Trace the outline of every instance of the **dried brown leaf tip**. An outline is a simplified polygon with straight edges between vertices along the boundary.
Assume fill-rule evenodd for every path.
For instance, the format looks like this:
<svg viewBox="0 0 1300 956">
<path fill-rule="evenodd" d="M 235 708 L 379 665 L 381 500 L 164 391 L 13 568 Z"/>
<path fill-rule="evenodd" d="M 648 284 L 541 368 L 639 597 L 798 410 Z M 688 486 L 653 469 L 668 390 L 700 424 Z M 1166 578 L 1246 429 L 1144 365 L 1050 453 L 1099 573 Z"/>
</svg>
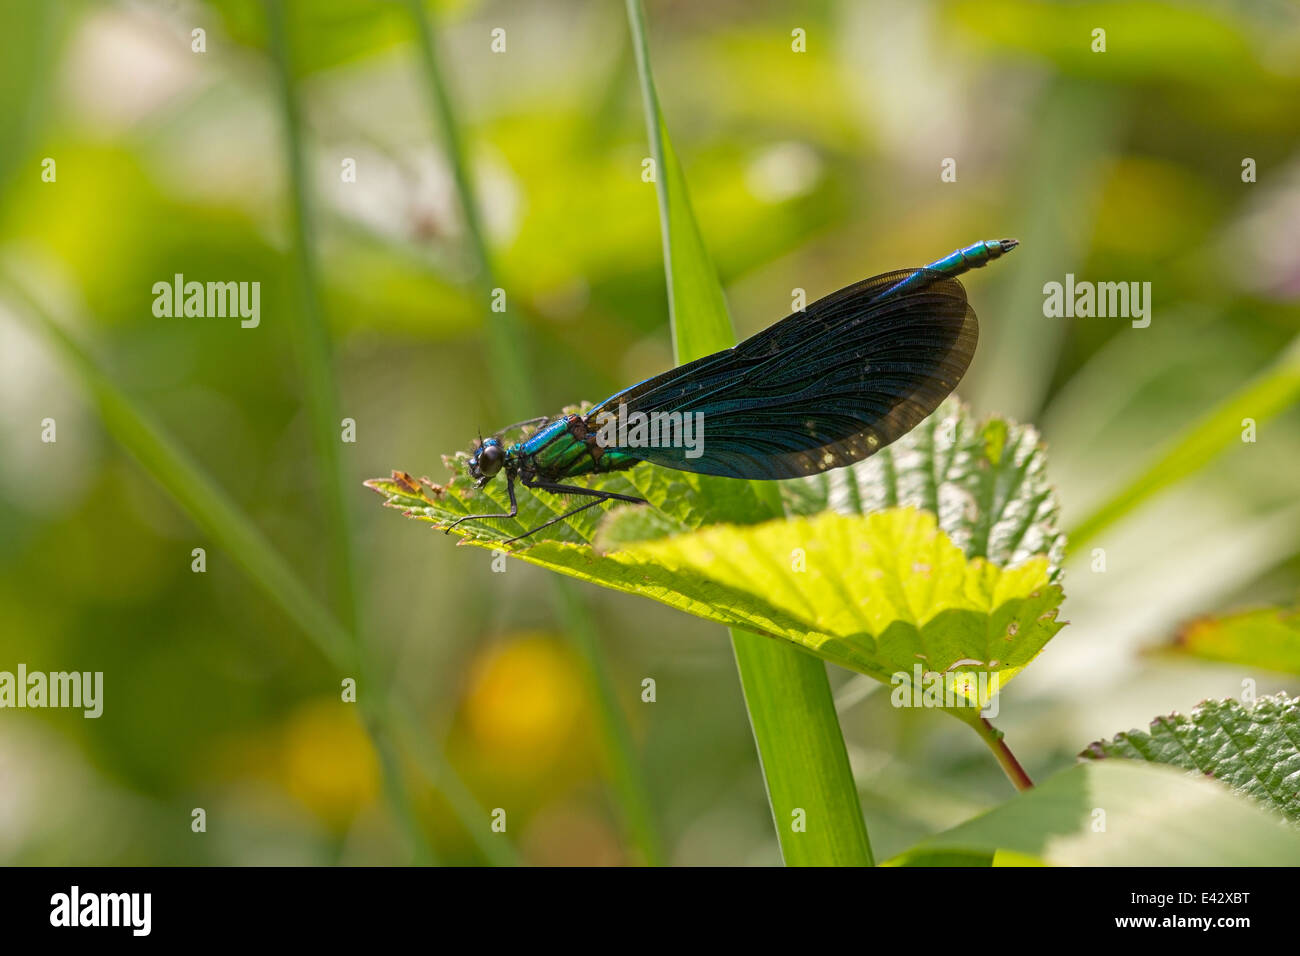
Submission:
<svg viewBox="0 0 1300 956">
<path fill-rule="evenodd" d="M 369 479 L 363 482 L 364 486 L 388 498 L 399 497 L 423 498 L 427 499 L 420 487 L 420 483 L 409 474 L 401 471 L 393 471 L 390 478 L 381 478 Z M 428 483 L 427 479 L 420 479 L 424 483 Z"/>
<path fill-rule="evenodd" d="M 399 471 L 392 471 L 392 479 L 394 483 L 405 492 L 413 496 L 420 494 L 419 488 L 412 476 L 405 472 Z"/>
</svg>

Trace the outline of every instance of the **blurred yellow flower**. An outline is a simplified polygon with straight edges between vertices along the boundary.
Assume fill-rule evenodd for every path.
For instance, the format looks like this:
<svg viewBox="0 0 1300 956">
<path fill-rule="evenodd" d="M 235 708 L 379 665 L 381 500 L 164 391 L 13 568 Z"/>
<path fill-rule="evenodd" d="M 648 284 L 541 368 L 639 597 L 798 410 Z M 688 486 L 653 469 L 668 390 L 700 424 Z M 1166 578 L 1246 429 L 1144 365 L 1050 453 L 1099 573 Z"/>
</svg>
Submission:
<svg viewBox="0 0 1300 956">
<path fill-rule="evenodd" d="M 584 764 L 591 751 L 589 729 L 592 721 L 579 662 L 567 647 L 552 637 L 534 634 L 498 645 L 481 654 L 473 665 L 463 710 L 467 740 L 481 760 L 494 764 L 494 772 L 516 777 L 529 777 L 541 771 L 554 769 L 556 763 L 571 765 L 575 756 Z"/>
<path fill-rule="evenodd" d="M 286 790 L 333 827 L 346 826 L 361 808 L 375 800 L 380 789 L 377 760 L 355 706 L 327 698 L 306 702 L 293 713 L 282 730 L 280 770 Z"/>
</svg>

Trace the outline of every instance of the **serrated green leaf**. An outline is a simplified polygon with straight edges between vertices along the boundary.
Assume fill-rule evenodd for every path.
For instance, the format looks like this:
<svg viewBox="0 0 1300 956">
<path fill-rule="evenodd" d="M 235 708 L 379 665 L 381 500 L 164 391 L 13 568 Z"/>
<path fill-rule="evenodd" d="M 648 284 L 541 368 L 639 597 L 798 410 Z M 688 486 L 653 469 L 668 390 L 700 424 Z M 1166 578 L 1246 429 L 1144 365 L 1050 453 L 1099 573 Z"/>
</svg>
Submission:
<svg viewBox="0 0 1300 956">
<path fill-rule="evenodd" d="M 633 540 L 679 533 L 718 523 L 750 524 L 772 517 L 749 482 L 641 465 L 629 471 L 587 476 L 582 479 L 587 488 L 645 498 L 651 509 L 638 506 L 612 510 L 634 512 L 627 529 Z M 469 476 L 466 451 L 443 456 L 443 463 L 453 476 L 442 486 L 426 478 L 415 479 L 405 472 L 394 472 L 392 478 L 371 479 L 364 484 L 383 494 L 412 497 L 422 516 L 448 522 L 467 515 L 508 512 L 510 503 L 504 479 L 492 480 L 481 490 Z M 517 484 L 518 515 L 514 518 L 478 520 L 458 526 L 453 533 L 469 542 L 499 543 L 526 532 L 591 499 L 533 492 Z M 612 513 L 609 505 L 599 505 L 529 536 L 527 547 L 548 541 L 592 544 L 603 519 Z M 591 407 L 589 402 L 563 408 L 562 414 L 583 414 Z"/>
<path fill-rule="evenodd" d="M 934 512 L 941 527 L 969 558 L 985 558 L 1002 568 L 1020 564 L 1038 555 L 1048 558 L 1051 583 L 1060 583 L 1065 540 L 1057 525 L 1059 505 L 1046 479 L 1046 452 L 1034 428 L 994 417 L 979 423 L 963 403 L 951 398 L 917 428 L 869 459 L 825 474 L 778 483 L 788 514 L 809 516 L 828 510 L 844 514 L 865 514 L 903 505 Z M 647 498 L 657 515 L 642 507 L 596 507 L 543 530 L 527 540 L 531 547 L 546 541 L 594 543 L 603 550 L 723 523 L 752 524 L 771 516 L 751 483 L 643 465 L 627 471 L 583 478 L 588 488 Z M 429 500 L 419 502 L 425 515 L 449 521 L 465 515 L 508 511 L 509 500 L 502 480 L 492 481 L 481 491 L 467 475 L 465 452 L 443 458 L 454 477 L 444 486 L 420 479 Z M 518 488 L 519 513 L 515 519 L 494 519 L 461 525 L 453 532 L 467 539 L 500 542 L 530 530 L 582 501 Z M 374 479 L 366 484 L 378 491 L 389 479 Z M 582 412 L 588 405 L 566 407 L 564 413 Z"/>
<path fill-rule="evenodd" d="M 1050 581 L 1048 559 L 1040 557 L 1006 570 L 983 559 L 968 560 L 928 513 L 905 507 L 868 515 L 825 514 L 746 526 L 716 525 L 691 533 L 627 544 L 602 554 L 575 542 L 548 540 L 517 552 L 520 559 L 613 589 L 644 595 L 703 618 L 758 631 L 788 641 L 829 661 L 887 682 L 897 673 L 912 674 L 918 664 L 924 673 L 996 674 L 999 687 L 1015 676 L 1062 626 L 1055 616 L 1063 595 Z M 367 484 L 387 497 L 386 504 L 422 521 L 443 522 L 447 516 L 446 501 L 460 499 L 400 474 Z M 492 542 L 470 537 L 467 542 L 491 548 Z"/>
<path fill-rule="evenodd" d="M 628 472 L 595 476 L 585 481 L 588 488 L 647 498 L 652 507 L 633 506 L 618 511 L 640 512 L 633 517 L 639 530 L 634 539 L 681 533 L 716 523 L 751 524 L 766 517 L 748 493 L 746 483 L 641 465 Z M 364 484 L 398 500 L 387 505 L 404 509 L 415 507 L 421 518 L 447 524 L 466 515 L 508 512 L 509 498 L 503 481 L 493 481 L 480 491 L 466 475 L 467 454 L 460 452 L 443 460 L 454 476 L 444 485 L 436 484 L 426 477 L 416 479 L 404 472 L 394 472 L 391 479 L 371 479 Z M 533 492 L 517 485 L 518 516 L 477 520 L 457 526 L 451 533 L 466 543 L 497 545 L 537 527 L 591 499 Z M 511 550 L 519 556 L 546 542 L 592 545 L 610 505 L 598 505 L 541 530 Z"/>
<path fill-rule="evenodd" d="M 998 418 L 977 422 L 960 402 L 951 399 L 917 429 L 870 459 L 824 475 L 780 483 L 791 520 L 760 523 L 766 513 L 751 484 L 649 466 L 588 478 L 588 487 L 646 497 L 652 507 L 592 508 L 537 533 L 511 550 L 519 558 L 613 589 L 643 594 L 698 616 L 763 632 L 886 683 L 920 665 L 923 675 L 957 673 L 958 694 L 982 673 L 997 674 L 997 688 L 1016 675 L 1059 629 L 1060 579 L 1064 540 L 1056 525 L 1057 503 L 1045 476 L 1045 452 L 1034 429 Z M 508 510 L 508 497 L 500 480 L 480 491 L 468 477 L 463 453 L 445 460 L 455 476 L 445 487 L 401 473 L 366 483 L 408 516 L 443 526 L 464 515 Z M 492 548 L 570 509 L 578 499 L 519 490 L 517 518 L 476 520 L 453 529 L 463 542 Z M 798 549 L 808 562 L 807 571 L 796 570 L 791 555 Z M 830 516 L 875 520 L 838 522 L 821 519 Z M 971 720 L 970 707 L 957 714 Z"/>
<path fill-rule="evenodd" d="M 939 859 L 947 865 L 964 856 L 970 865 L 986 865 L 990 858 L 1010 862 L 1017 853 L 1051 865 L 1174 866 L 1300 865 L 1300 834 L 1278 817 L 1214 781 L 1195 778 L 1169 767 L 1119 760 L 1078 764 L 981 816 L 928 839 L 888 862 L 892 865 L 928 865 Z"/>
<path fill-rule="evenodd" d="M 1193 621 L 1184 627 L 1167 649 L 1172 653 L 1210 660 L 1268 669 L 1284 673 L 1300 675 L 1300 611 L 1281 608 L 1262 608 L 1218 616 L 1205 617 Z"/>
<path fill-rule="evenodd" d="M 1034 428 L 996 417 L 977 422 L 966 405 L 951 397 L 914 430 L 871 457 L 846 468 L 781 484 L 789 512 L 806 515 L 829 509 L 844 513 L 867 513 L 897 506 L 914 506 L 937 514 L 940 526 L 969 558 L 986 558 L 1004 568 L 1040 555 L 1048 557 L 1053 583 L 1060 583 L 1066 541 L 1058 526 L 1059 506 L 1046 475 L 1046 450 Z"/>
<path fill-rule="evenodd" d="M 1125 758 L 1172 765 L 1216 778 L 1295 821 L 1300 821 L 1300 700 L 1281 695 L 1260 698 L 1251 709 L 1232 699 L 1203 701 L 1189 716 L 1175 714 L 1153 719 L 1149 732 L 1134 730 L 1091 745 L 1079 755 L 1087 759 Z"/>
</svg>

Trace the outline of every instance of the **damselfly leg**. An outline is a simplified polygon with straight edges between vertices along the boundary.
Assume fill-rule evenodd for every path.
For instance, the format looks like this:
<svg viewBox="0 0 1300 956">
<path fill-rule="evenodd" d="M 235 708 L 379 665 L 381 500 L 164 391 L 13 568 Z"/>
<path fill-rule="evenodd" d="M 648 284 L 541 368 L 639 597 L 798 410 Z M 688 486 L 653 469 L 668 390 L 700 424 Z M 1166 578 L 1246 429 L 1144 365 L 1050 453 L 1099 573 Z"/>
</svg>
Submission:
<svg viewBox="0 0 1300 956">
<path fill-rule="evenodd" d="M 444 529 L 445 533 L 449 534 L 452 529 L 463 522 L 470 520 L 492 518 L 513 518 L 517 516 L 518 508 L 515 494 L 513 478 L 507 473 L 507 488 L 511 509 L 508 513 L 476 514 L 463 516 L 455 520 Z"/>
<path fill-rule="evenodd" d="M 543 529 L 604 502 L 616 500 L 636 504 L 647 504 L 646 499 L 622 494 L 591 489 L 578 486 L 549 483 L 535 479 L 531 480 L 526 478 L 522 480 L 528 488 L 558 494 L 568 494 L 594 497 L 594 500 L 555 517 L 521 535 L 503 542 L 507 544 L 524 539 Z"/>
<path fill-rule="evenodd" d="M 607 501 L 619 501 L 636 504 L 647 504 L 646 499 L 628 495 L 586 488 L 579 486 L 550 483 L 522 477 L 523 484 L 528 488 L 556 494 L 567 494 L 593 497 L 594 500 L 555 517 L 523 534 L 502 542 L 508 544 L 521 540 L 576 514 Z M 498 518 L 516 518 L 518 511 L 513 478 L 507 475 L 507 489 L 512 509 L 507 513 L 479 514 L 462 516 L 444 528 L 444 533 L 448 533 L 458 525 L 468 520 Z"/>
</svg>

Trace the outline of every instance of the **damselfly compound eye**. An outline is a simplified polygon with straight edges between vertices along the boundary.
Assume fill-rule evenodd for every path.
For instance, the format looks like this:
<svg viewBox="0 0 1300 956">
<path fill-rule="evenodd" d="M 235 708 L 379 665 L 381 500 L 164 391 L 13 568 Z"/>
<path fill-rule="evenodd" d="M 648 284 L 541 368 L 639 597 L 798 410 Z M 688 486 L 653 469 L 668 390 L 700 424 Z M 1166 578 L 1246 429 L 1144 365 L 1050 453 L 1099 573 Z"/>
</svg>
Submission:
<svg viewBox="0 0 1300 956">
<path fill-rule="evenodd" d="M 483 477 L 491 477 L 498 473 L 504 463 L 506 455 L 500 444 L 488 439 L 480 449 L 476 458 L 478 470 Z"/>
</svg>

